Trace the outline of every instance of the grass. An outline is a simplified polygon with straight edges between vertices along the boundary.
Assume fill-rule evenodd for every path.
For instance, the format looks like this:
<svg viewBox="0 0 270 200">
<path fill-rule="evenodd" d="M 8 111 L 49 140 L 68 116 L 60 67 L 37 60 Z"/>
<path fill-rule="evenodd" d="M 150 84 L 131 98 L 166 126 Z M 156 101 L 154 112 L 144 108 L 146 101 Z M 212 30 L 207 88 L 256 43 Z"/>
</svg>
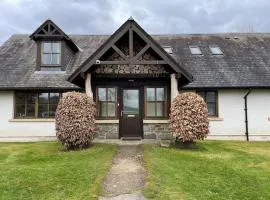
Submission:
<svg viewBox="0 0 270 200">
<path fill-rule="evenodd" d="M 68 152 L 61 151 L 58 143 L 54 142 L 44 142 L 42 143 L 0 143 L 0 199 L 10 200 L 11 199 L 40 199 L 38 200 L 47 199 L 95 199 L 101 190 L 100 185 L 107 171 L 111 164 L 112 158 L 116 150 L 114 145 L 95 144 L 91 148 L 84 150 Z"/>
<path fill-rule="evenodd" d="M 228 200 L 248 200 L 246 199 L 255 200 L 270 199 L 270 142 L 252 142 L 210 141 L 206 141 L 197 143 L 198 149 L 186 150 L 171 148 L 163 148 L 153 145 L 144 145 L 144 156 L 146 167 L 148 171 L 148 175 L 146 187 L 144 191 L 145 196 L 150 199 L 183 199 L 188 200 L 192 199 L 207 200 L 217 200 L 221 199 Z"/>
</svg>

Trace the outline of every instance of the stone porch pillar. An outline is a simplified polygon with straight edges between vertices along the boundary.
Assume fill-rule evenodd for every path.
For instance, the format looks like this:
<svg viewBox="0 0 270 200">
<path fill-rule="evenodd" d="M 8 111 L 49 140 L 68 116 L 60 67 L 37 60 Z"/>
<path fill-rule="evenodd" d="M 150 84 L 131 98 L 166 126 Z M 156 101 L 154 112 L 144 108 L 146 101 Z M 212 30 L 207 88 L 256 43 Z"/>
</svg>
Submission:
<svg viewBox="0 0 270 200">
<path fill-rule="evenodd" d="M 178 93 L 178 81 L 176 77 L 176 74 L 174 73 L 170 75 L 171 83 L 171 102 L 172 102 L 174 98 L 178 95 L 179 91 Z"/>
<path fill-rule="evenodd" d="M 87 95 L 93 99 L 93 95 L 91 83 L 91 73 L 87 73 L 86 75 L 85 82 L 85 91 Z"/>
</svg>

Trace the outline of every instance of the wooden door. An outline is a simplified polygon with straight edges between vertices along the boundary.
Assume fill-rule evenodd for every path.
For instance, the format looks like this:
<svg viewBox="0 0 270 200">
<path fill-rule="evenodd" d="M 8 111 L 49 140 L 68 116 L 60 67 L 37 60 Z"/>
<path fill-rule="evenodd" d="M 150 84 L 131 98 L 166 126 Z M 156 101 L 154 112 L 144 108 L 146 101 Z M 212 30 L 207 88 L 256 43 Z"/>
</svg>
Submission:
<svg viewBox="0 0 270 200">
<path fill-rule="evenodd" d="M 121 101 L 120 112 L 120 137 L 122 137 L 129 138 L 127 137 L 133 138 L 142 137 L 142 108 L 140 99 L 140 93 L 141 93 L 139 88 L 122 88 L 120 94 Z"/>
</svg>

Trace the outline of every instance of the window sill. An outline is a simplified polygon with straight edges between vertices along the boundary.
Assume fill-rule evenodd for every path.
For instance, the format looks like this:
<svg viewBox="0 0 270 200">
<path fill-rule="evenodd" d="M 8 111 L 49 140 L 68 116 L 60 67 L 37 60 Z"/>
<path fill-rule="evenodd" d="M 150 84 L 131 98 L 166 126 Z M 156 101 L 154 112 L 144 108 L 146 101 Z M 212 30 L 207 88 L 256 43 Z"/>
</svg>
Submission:
<svg viewBox="0 0 270 200">
<path fill-rule="evenodd" d="M 10 119 L 9 122 L 55 122 L 55 119 L 53 118 L 44 119 L 40 118 L 41 119 Z"/>
<path fill-rule="evenodd" d="M 117 119 L 110 119 L 106 120 L 96 120 L 95 123 L 98 124 L 118 124 L 119 122 L 119 120 Z"/>
<path fill-rule="evenodd" d="M 211 121 L 223 121 L 224 119 L 220 117 L 208 117 L 208 120 Z"/>
<path fill-rule="evenodd" d="M 169 120 L 165 119 L 150 119 L 152 120 L 148 119 L 143 120 L 143 123 L 148 124 L 156 123 L 165 124 L 169 123 Z"/>
</svg>

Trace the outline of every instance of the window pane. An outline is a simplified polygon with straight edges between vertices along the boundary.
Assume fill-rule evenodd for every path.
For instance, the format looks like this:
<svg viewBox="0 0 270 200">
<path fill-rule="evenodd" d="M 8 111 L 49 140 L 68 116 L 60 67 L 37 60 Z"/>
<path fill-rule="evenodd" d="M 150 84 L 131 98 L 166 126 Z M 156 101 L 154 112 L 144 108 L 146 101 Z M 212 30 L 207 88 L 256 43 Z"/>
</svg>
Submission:
<svg viewBox="0 0 270 200">
<path fill-rule="evenodd" d="M 52 53 L 51 43 L 49 42 L 44 42 L 43 45 L 43 53 Z"/>
<path fill-rule="evenodd" d="M 101 102 L 100 105 L 100 113 L 99 111 L 100 115 L 100 116 L 105 117 L 107 117 L 107 103 L 105 102 Z"/>
<path fill-rule="evenodd" d="M 60 96 L 60 94 L 58 93 L 50 93 L 50 104 L 58 104 Z"/>
<path fill-rule="evenodd" d="M 47 104 L 48 102 L 49 97 L 49 93 L 39 93 L 39 104 Z"/>
<path fill-rule="evenodd" d="M 214 103 L 208 103 L 207 105 L 208 111 L 208 115 L 211 116 L 215 116 L 216 114 L 216 104 Z"/>
<path fill-rule="evenodd" d="M 25 117 L 25 104 L 16 104 L 16 110 L 15 117 Z"/>
<path fill-rule="evenodd" d="M 156 110 L 157 108 L 156 112 L 157 110 L 156 116 L 164 116 L 164 103 L 156 103 Z"/>
<path fill-rule="evenodd" d="M 38 107 L 38 117 L 43 118 L 49 117 L 48 104 L 39 104 Z"/>
<path fill-rule="evenodd" d="M 216 102 L 216 93 L 214 92 L 207 92 L 207 102 Z"/>
<path fill-rule="evenodd" d="M 52 43 L 52 53 L 60 53 L 60 43 Z"/>
<path fill-rule="evenodd" d="M 59 65 L 60 63 L 60 54 L 52 54 L 52 59 L 50 64 L 52 64 Z"/>
<path fill-rule="evenodd" d="M 108 117 L 112 117 L 115 116 L 115 103 L 109 103 L 107 104 L 108 108 Z"/>
<path fill-rule="evenodd" d="M 51 64 L 52 58 L 52 54 L 43 54 L 43 64 L 47 65 Z"/>
<path fill-rule="evenodd" d="M 27 104 L 35 104 L 37 96 L 35 93 L 28 93 L 27 96 Z"/>
<path fill-rule="evenodd" d="M 205 93 L 206 92 L 201 92 L 203 91 L 199 92 L 196 92 L 205 100 L 206 100 Z"/>
<path fill-rule="evenodd" d="M 164 88 L 156 88 L 156 92 L 157 98 L 156 96 L 157 100 L 158 101 L 164 101 L 165 99 L 165 97 Z"/>
<path fill-rule="evenodd" d="M 99 101 L 106 101 L 106 88 L 98 88 L 98 95 Z"/>
<path fill-rule="evenodd" d="M 35 117 L 35 104 L 28 104 L 30 103 L 27 104 L 26 115 L 28 117 Z"/>
<path fill-rule="evenodd" d="M 147 97 L 147 101 L 155 101 L 155 88 L 148 88 L 146 89 Z"/>
<path fill-rule="evenodd" d="M 139 112 L 139 90 L 129 89 L 131 90 L 123 90 L 123 109 L 125 112 L 125 114 L 138 114 Z"/>
<path fill-rule="evenodd" d="M 16 104 L 24 104 L 25 102 L 25 93 L 16 93 Z"/>
<path fill-rule="evenodd" d="M 212 54 L 217 55 L 223 55 L 223 53 L 219 47 L 215 46 L 210 46 L 210 51 L 211 49 Z"/>
<path fill-rule="evenodd" d="M 202 53 L 199 47 L 197 46 L 190 46 L 189 49 L 190 47 L 191 54 L 196 55 L 202 55 Z"/>
<path fill-rule="evenodd" d="M 51 117 L 55 117 L 56 110 L 57 106 L 57 104 L 50 104 L 49 109 L 49 116 Z"/>
<path fill-rule="evenodd" d="M 106 100 L 111 101 L 115 101 L 116 94 L 115 93 L 115 88 L 108 88 L 108 99 Z"/>
<path fill-rule="evenodd" d="M 155 116 L 155 103 L 147 103 L 147 108 L 146 115 L 149 116 Z"/>
</svg>

